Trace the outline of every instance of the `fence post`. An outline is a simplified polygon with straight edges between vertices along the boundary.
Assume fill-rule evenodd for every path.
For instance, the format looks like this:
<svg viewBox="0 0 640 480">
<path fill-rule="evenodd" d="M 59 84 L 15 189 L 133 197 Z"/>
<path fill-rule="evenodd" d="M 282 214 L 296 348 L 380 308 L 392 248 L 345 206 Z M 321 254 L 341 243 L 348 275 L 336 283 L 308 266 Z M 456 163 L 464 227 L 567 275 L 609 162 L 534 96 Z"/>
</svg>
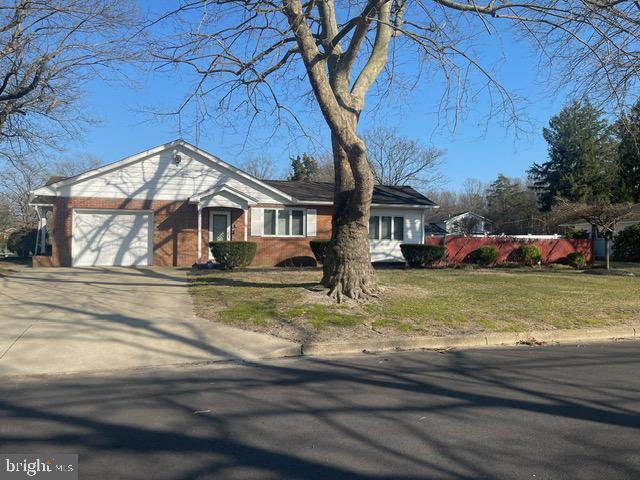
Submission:
<svg viewBox="0 0 640 480">
<path fill-rule="evenodd" d="M 443 268 L 447 268 L 447 255 L 446 236 L 446 230 L 443 236 Z"/>
</svg>

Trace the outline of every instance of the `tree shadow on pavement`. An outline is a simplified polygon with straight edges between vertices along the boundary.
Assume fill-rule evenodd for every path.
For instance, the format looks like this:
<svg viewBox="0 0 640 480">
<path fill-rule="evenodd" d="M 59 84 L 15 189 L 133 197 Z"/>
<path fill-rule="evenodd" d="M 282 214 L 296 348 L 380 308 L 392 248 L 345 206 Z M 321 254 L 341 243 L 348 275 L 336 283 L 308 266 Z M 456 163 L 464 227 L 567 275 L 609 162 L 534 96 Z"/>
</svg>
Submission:
<svg viewBox="0 0 640 480">
<path fill-rule="evenodd" d="M 1 387 L 2 437 L 0 448 L 4 451 L 59 451 L 80 453 L 81 478 L 162 478 L 182 479 L 219 478 L 330 479 L 511 478 L 635 478 L 639 476 L 640 381 L 627 375 L 638 366 L 638 344 L 633 342 L 610 349 L 527 348 L 490 351 L 462 351 L 363 356 L 349 359 L 279 361 L 220 369 L 207 368 L 113 377 L 82 377 L 48 380 L 46 386 L 38 382 L 12 382 Z"/>
</svg>

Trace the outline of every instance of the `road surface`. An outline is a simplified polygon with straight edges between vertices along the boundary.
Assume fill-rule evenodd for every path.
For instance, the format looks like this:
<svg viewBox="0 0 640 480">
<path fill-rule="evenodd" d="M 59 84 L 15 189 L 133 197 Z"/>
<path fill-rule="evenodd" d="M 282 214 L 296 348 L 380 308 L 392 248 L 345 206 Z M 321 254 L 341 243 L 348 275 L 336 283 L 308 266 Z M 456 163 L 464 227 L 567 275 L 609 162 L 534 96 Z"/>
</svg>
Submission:
<svg viewBox="0 0 640 480">
<path fill-rule="evenodd" d="M 431 479 L 640 479 L 640 341 L 623 341 L 609 344 L 402 353 L 345 358 L 280 360 L 262 364 L 233 365 L 78 376 L 6 379 L 0 385 L 0 451 L 22 453 L 57 452 L 80 453 L 80 479 Z"/>
</svg>

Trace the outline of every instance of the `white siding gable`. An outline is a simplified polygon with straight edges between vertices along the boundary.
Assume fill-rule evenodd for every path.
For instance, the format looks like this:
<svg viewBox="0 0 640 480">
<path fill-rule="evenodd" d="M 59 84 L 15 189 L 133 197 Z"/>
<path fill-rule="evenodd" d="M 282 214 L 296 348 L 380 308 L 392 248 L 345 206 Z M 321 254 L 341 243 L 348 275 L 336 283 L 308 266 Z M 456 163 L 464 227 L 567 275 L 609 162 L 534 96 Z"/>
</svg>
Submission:
<svg viewBox="0 0 640 480">
<path fill-rule="evenodd" d="M 56 194 L 60 196 L 79 197 L 124 198 L 166 200 L 185 200 L 196 194 L 217 186 L 226 185 L 255 199 L 261 203 L 282 203 L 285 199 L 267 187 L 230 169 L 211 161 L 193 150 L 178 145 L 144 157 L 123 166 L 114 165 L 113 169 L 106 169 L 72 183 L 58 187 Z M 174 163 L 174 156 L 177 151 L 182 157 L 179 164 Z"/>
</svg>

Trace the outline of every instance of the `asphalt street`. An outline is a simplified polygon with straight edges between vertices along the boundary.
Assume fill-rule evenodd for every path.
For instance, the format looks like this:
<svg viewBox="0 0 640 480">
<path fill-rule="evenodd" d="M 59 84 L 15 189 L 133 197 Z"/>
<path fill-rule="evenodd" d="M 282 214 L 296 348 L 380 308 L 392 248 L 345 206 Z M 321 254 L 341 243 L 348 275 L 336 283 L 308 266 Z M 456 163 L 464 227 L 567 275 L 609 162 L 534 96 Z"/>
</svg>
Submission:
<svg viewBox="0 0 640 480">
<path fill-rule="evenodd" d="M 22 453 L 80 453 L 80 479 L 464 479 L 640 479 L 640 341 L 621 341 L 616 343 L 365 355 L 350 358 L 286 359 L 266 363 L 134 371 L 122 373 L 30 378 L 4 377 L 0 387 L 0 451 Z"/>
</svg>

